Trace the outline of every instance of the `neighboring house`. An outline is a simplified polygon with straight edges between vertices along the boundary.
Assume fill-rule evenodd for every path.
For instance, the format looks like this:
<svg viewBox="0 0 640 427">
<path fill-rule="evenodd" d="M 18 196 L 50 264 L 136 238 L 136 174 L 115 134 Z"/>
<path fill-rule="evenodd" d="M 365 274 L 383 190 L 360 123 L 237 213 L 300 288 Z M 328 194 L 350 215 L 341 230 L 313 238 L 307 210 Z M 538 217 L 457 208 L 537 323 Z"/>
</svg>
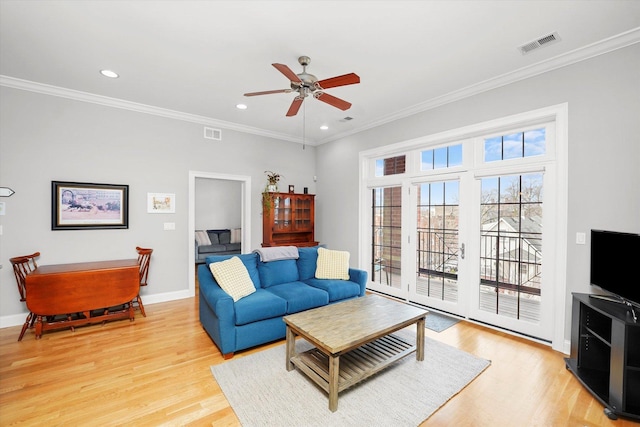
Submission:
<svg viewBox="0 0 640 427">
<path fill-rule="evenodd" d="M 522 218 L 504 217 L 496 221 L 489 222 L 482 225 L 481 246 L 481 281 L 488 285 L 496 285 L 500 291 L 507 293 L 516 291 L 528 293 L 534 295 L 540 295 L 540 280 L 542 257 L 542 245 L 540 239 L 542 232 L 542 221 L 538 216 L 530 218 Z"/>
</svg>

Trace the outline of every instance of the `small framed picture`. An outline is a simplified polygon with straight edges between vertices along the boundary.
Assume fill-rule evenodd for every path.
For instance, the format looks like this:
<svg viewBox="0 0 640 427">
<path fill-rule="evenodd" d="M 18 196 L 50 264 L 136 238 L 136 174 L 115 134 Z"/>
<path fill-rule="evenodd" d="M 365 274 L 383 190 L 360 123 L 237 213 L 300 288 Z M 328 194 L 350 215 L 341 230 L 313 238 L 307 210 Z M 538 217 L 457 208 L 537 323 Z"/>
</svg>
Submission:
<svg viewBox="0 0 640 427">
<path fill-rule="evenodd" d="M 169 193 L 147 193 L 147 213 L 175 213 L 175 194 Z"/>
<path fill-rule="evenodd" d="M 290 193 L 294 193 L 295 189 L 294 191 L 294 185 L 289 185 L 288 188 L 288 192 Z"/>
</svg>

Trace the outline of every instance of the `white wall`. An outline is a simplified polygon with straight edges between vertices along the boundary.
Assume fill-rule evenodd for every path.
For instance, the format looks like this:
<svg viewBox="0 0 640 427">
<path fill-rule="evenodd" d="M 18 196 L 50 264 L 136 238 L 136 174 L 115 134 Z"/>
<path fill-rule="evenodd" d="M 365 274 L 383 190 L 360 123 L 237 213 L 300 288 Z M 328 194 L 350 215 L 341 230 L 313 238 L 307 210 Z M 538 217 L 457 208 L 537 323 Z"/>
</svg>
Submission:
<svg viewBox="0 0 640 427">
<path fill-rule="evenodd" d="M 195 230 L 220 229 L 241 228 L 241 196 L 242 186 L 240 182 L 220 179 L 196 178 L 195 183 Z"/>
<path fill-rule="evenodd" d="M 331 247 L 349 250 L 353 260 L 358 260 L 358 153 L 364 150 L 437 133 L 566 102 L 569 110 L 569 176 L 567 272 L 567 289 L 565 325 L 565 339 L 570 339 L 571 292 L 589 292 L 589 245 L 575 245 L 575 234 L 597 228 L 640 233 L 640 43 L 607 54 L 452 103 L 321 146 L 317 150 L 318 192 L 321 197 L 316 210 L 317 238 Z M 632 273 L 631 280 L 638 280 Z"/>
<path fill-rule="evenodd" d="M 262 225 L 259 203 L 266 170 L 277 171 L 285 176 L 282 185 L 295 184 L 297 189 L 305 186 L 315 192 L 315 148 L 298 144 L 222 129 L 222 142 L 203 139 L 203 125 L 120 109 L 0 86 L 0 186 L 10 187 L 17 193 L 1 200 L 6 203 L 6 215 L 0 217 L 3 232 L 0 241 L 0 327 L 23 322 L 26 309 L 19 297 L 8 258 L 40 251 L 39 265 L 97 260 L 135 258 L 135 245 L 154 248 L 148 286 L 143 291 L 143 298 L 160 300 L 185 295 L 193 266 L 188 264 L 188 245 L 193 245 L 193 236 L 188 236 L 188 197 L 189 171 L 250 176 L 253 183 L 251 196 L 255 203 L 251 213 L 252 248 L 260 246 Z M 51 180 L 83 182 L 129 184 L 129 230 L 51 230 Z M 148 192 L 176 193 L 176 214 L 146 214 L 146 196 Z M 176 231 L 163 231 L 164 222 L 175 222 Z"/>
</svg>

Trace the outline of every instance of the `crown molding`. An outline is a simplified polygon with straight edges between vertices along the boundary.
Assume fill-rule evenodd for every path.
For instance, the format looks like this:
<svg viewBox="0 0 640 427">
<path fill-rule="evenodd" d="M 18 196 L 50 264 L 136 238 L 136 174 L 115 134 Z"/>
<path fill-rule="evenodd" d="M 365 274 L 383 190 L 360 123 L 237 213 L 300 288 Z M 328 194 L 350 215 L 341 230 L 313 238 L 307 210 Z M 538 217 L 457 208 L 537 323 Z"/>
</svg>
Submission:
<svg viewBox="0 0 640 427">
<path fill-rule="evenodd" d="M 614 51 L 640 42 L 640 26 L 628 31 L 569 52 L 516 70 L 420 103 L 348 131 L 317 141 L 306 141 L 306 145 L 319 145 L 337 140 L 373 128 L 491 90 Z M 0 75 L 0 86 L 2 86 L 91 103 L 179 120 L 282 140 L 299 143 L 303 143 L 302 139 L 285 134 L 202 116 L 162 108 L 51 85 Z"/>
<path fill-rule="evenodd" d="M 317 145 L 319 145 L 333 141 L 404 118 L 488 91 L 570 65 L 635 44 L 640 42 L 640 26 L 631 30 L 555 57 L 519 69 L 446 94 L 398 111 L 393 114 L 368 123 L 360 127 L 318 141 Z"/>
<path fill-rule="evenodd" d="M 202 116 L 148 105 L 71 89 L 0 75 L 0 86 L 22 90 L 79 101 L 148 114 L 188 122 L 221 128 L 293 142 L 302 143 L 302 139 L 281 133 L 273 132 L 262 129 Z"/>
</svg>

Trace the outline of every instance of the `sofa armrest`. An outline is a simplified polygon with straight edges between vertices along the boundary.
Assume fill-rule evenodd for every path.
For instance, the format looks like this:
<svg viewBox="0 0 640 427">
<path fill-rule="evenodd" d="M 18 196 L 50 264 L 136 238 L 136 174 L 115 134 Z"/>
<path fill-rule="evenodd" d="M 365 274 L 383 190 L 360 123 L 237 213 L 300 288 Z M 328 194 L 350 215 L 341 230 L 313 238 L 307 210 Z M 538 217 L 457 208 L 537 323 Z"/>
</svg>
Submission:
<svg viewBox="0 0 640 427">
<path fill-rule="evenodd" d="M 203 327 L 215 343 L 223 355 L 233 354 L 236 348 L 235 307 L 232 297 L 222 290 L 215 280 L 209 269 L 209 267 L 206 263 L 198 267 L 199 293 L 199 313 L 200 321 Z"/>
<path fill-rule="evenodd" d="M 215 280 L 206 263 L 198 267 L 198 271 L 199 291 L 213 311 L 217 318 L 221 319 L 221 321 L 232 325 L 235 324 L 235 311 L 233 298 L 223 290 Z"/>
<path fill-rule="evenodd" d="M 364 296 L 366 291 L 367 279 L 368 275 L 366 271 L 352 268 L 349 268 L 349 280 L 356 283 L 360 286 L 360 296 Z"/>
</svg>

